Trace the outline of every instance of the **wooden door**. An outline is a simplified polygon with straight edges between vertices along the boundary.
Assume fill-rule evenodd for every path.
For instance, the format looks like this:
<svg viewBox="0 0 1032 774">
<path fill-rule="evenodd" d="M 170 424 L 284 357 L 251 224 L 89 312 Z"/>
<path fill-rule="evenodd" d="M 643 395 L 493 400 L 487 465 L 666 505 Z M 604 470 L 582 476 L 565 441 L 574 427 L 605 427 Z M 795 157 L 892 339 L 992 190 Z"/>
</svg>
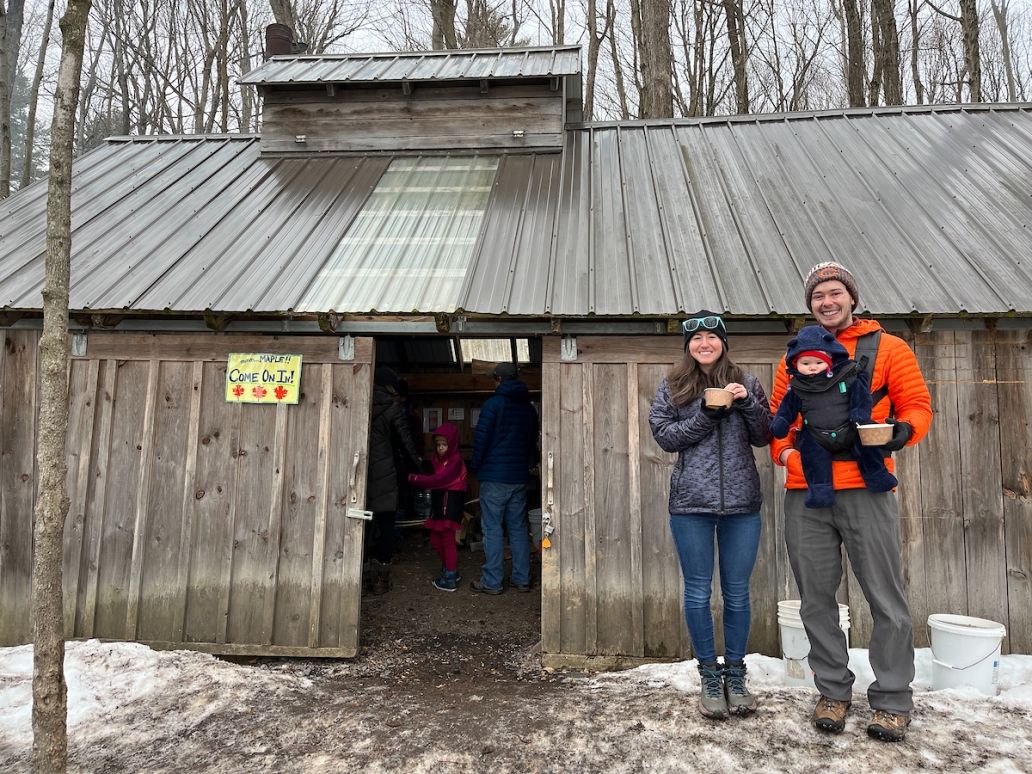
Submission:
<svg viewBox="0 0 1032 774">
<path fill-rule="evenodd" d="M 690 658 L 691 648 L 683 618 L 683 585 L 668 522 L 669 479 L 676 456 L 662 451 L 652 437 L 647 417 L 658 386 L 682 351 L 681 337 L 577 337 L 577 360 L 562 361 L 558 338 L 547 339 L 543 349 L 542 406 L 543 511 L 549 513 L 555 529 L 542 556 L 542 648 L 551 664 L 576 663 L 584 656 L 601 657 L 607 666 L 635 663 L 636 659 Z M 784 546 L 781 490 L 784 478 L 771 462 L 767 448 L 755 450 L 764 492 L 764 529 L 752 586 L 754 613 L 749 652 L 779 653 L 776 601 L 795 595 Z M 736 361 L 748 372 L 757 376 L 768 393 L 784 345 L 782 337 L 733 336 L 730 345 Z M 722 602 L 715 582 L 712 603 L 719 645 Z"/>
<path fill-rule="evenodd" d="M 372 339 L 356 339 L 353 360 L 340 361 L 337 338 L 207 334 L 173 335 L 90 333 L 85 356 L 71 362 L 68 447 L 70 509 L 65 532 L 65 611 L 67 636 L 141 641 L 157 647 L 187 648 L 229 654 L 351 656 L 357 653 L 364 521 L 347 517 L 348 509 L 364 507 L 373 353 Z M 232 351 L 303 355 L 299 402 L 295 406 L 225 402 L 226 359 Z M 3 623 L 2 644 L 28 641 L 27 599 L 13 622 Z M 27 579 L 32 555 L 26 546 L 17 565 L 5 570 Z M 18 522 L 31 522 L 30 511 L 19 511 Z"/>
</svg>

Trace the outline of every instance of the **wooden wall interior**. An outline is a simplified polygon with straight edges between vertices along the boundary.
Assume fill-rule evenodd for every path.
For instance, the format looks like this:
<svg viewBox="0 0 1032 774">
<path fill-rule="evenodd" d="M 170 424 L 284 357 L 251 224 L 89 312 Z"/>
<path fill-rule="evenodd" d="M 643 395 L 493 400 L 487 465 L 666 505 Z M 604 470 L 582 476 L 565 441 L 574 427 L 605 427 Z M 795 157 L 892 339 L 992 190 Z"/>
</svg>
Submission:
<svg viewBox="0 0 1032 774">
<path fill-rule="evenodd" d="M 663 452 L 652 439 L 647 414 L 659 384 L 682 351 L 680 337 L 577 338 L 578 360 L 561 362 L 558 339 L 545 339 L 542 385 L 544 471 L 552 454 L 553 546 L 543 552 L 542 604 L 543 652 L 558 664 L 564 655 L 639 658 L 688 658 L 692 653 L 682 614 L 683 585 L 668 525 L 667 496 L 674 455 Z M 988 618 L 1006 624 L 1005 652 L 1032 653 L 1032 440 L 1032 333 L 1028 330 L 955 330 L 903 336 L 915 350 L 932 395 L 935 418 L 927 439 L 897 455 L 905 570 L 918 647 L 928 646 L 925 622 L 930 613 L 956 613 Z M 751 582 L 753 614 L 749 651 L 780 656 L 776 601 L 798 597 L 784 545 L 783 474 L 763 448 L 755 453 L 764 491 L 762 545 Z M 759 378 L 768 394 L 786 337 L 731 336 L 731 353 L 737 362 Z M 868 606 L 847 563 L 838 598 L 851 607 L 851 645 L 867 647 L 872 627 Z M 718 583 L 712 600 L 719 648 L 721 607 Z M 543 482 L 543 509 L 548 509 L 548 480 Z"/>
<path fill-rule="evenodd" d="M 405 94 L 400 84 L 387 88 L 336 88 L 332 97 L 325 88 L 285 89 L 281 87 L 265 93 L 261 150 L 269 152 L 354 151 L 453 149 L 459 150 L 540 148 L 557 150 L 562 148 L 565 100 L 561 83 L 554 90 L 548 78 L 539 83 L 501 85 L 492 83 L 484 91 L 479 84 L 436 86 L 413 84 L 411 93 Z M 306 135 L 305 143 L 296 143 L 296 135 Z M 520 138 L 513 135 L 514 129 L 524 132 Z"/>
<path fill-rule="evenodd" d="M 219 653 L 350 656 L 357 652 L 364 521 L 345 518 L 347 506 L 364 504 L 373 350 L 372 339 L 356 339 L 356 360 L 339 362 L 336 338 L 215 335 L 129 335 L 89 333 L 87 355 L 71 362 L 68 446 L 70 511 L 66 525 L 64 574 L 66 635 L 144 641 L 159 647 L 185 647 Z M 38 402 L 37 331 L 8 331 L 0 360 L 2 388 L 0 479 L 0 645 L 21 644 L 31 638 L 29 603 L 34 464 L 34 416 Z M 297 405 L 230 404 L 224 400 L 226 359 L 229 352 L 302 353 L 301 397 Z M 361 455 L 352 488 L 349 480 L 356 451 Z"/>
</svg>

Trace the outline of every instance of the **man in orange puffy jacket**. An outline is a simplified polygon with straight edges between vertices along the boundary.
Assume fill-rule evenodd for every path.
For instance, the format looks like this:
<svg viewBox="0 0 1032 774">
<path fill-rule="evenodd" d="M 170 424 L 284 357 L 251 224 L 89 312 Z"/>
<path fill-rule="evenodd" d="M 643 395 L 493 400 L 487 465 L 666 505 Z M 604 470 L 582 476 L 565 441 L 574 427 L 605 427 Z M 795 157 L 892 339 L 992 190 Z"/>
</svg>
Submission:
<svg viewBox="0 0 1032 774">
<path fill-rule="evenodd" d="M 849 670 L 846 639 L 838 624 L 838 606 L 835 594 L 842 578 L 841 548 L 844 544 L 852 567 L 870 607 L 874 623 L 870 644 L 870 661 L 876 677 L 867 693 L 874 715 L 867 729 L 869 736 L 886 741 L 903 740 L 913 705 L 910 684 L 914 676 L 914 654 L 912 622 L 904 586 L 899 511 L 895 491 L 877 493 L 867 490 L 854 459 L 834 459 L 832 464 L 836 503 L 832 508 L 808 509 L 804 504 L 806 485 L 795 440 L 802 427 L 798 424 L 786 438 L 774 441 L 770 447 L 776 464 L 788 466 L 785 499 L 785 534 L 790 562 L 800 591 L 802 620 L 810 643 L 808 662 L 821 695 L 811 719 L 818 731 L 842 732 L 852 695 L 853 673 Z M 882 332 L 871 381 L 872 394 L 885 387 L 888 395 L 873 405 L 872 422 L 894 422 L 893 438 L 883 448 L 887 454 L 917 443 L 928 431 L 932 417 L 930 396 L 913 352 L 902 339 Z M 859 337 L 882 328 L 875 320 L 853 318 L 859 297 L 853 274 L 836 262 L 815 265 L 805 280 L 806 303 L 820 325 L 834 334 L 853 358 Z M 770 404 L 775 413 L 790 384 L 783 358 L 776 375 Z M 893 473 L 893 459 L 886 458 L 886 467 Z"/>
</svg>

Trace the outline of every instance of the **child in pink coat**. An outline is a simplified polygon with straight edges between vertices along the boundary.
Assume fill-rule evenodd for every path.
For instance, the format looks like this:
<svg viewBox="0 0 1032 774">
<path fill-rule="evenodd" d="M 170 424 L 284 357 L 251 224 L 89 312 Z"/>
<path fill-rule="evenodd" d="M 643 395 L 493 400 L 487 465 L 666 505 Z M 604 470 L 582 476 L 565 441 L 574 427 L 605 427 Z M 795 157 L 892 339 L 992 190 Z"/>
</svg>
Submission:
<svg viewBox="0 0 1032 774">
<path fill-rule="evenodd" d="M 446 423 L 439 426 L 434 433 L 434 452 L 432 456 L 434 471 L 432 475 L 409 474 L 408 483 L 431 491 L 431 515 L 424 523 L 424 527 L 430 531 L 431 543 L 442 561 L 442 574 L 432 582 L 440 591 L 455 592 L 458 579 L 455 533 L 461 528 L 466 491 L 467 474 L 465 465 L 459 453 L 459 432 L 455 425 Z"/>
</svg>

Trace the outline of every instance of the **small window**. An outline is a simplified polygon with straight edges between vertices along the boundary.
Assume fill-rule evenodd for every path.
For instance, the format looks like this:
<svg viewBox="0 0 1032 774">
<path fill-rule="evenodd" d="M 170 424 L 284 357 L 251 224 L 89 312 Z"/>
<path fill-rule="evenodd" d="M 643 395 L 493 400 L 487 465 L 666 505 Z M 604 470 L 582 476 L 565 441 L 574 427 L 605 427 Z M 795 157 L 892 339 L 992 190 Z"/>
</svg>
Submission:
<svg viewBox="0 0 1032 774">
<path fill-rule="evenodd" d="M 475 360 L 491 362 L 512 362 L 513 358 L 512 347 L 513 339 L 464 339 L 460 341 L 463 363 L 469 363 Z M 515 339 L 517 359 L 519 363 L 530 363 L 529 343 L 527 339 Z"/>
</svg>

